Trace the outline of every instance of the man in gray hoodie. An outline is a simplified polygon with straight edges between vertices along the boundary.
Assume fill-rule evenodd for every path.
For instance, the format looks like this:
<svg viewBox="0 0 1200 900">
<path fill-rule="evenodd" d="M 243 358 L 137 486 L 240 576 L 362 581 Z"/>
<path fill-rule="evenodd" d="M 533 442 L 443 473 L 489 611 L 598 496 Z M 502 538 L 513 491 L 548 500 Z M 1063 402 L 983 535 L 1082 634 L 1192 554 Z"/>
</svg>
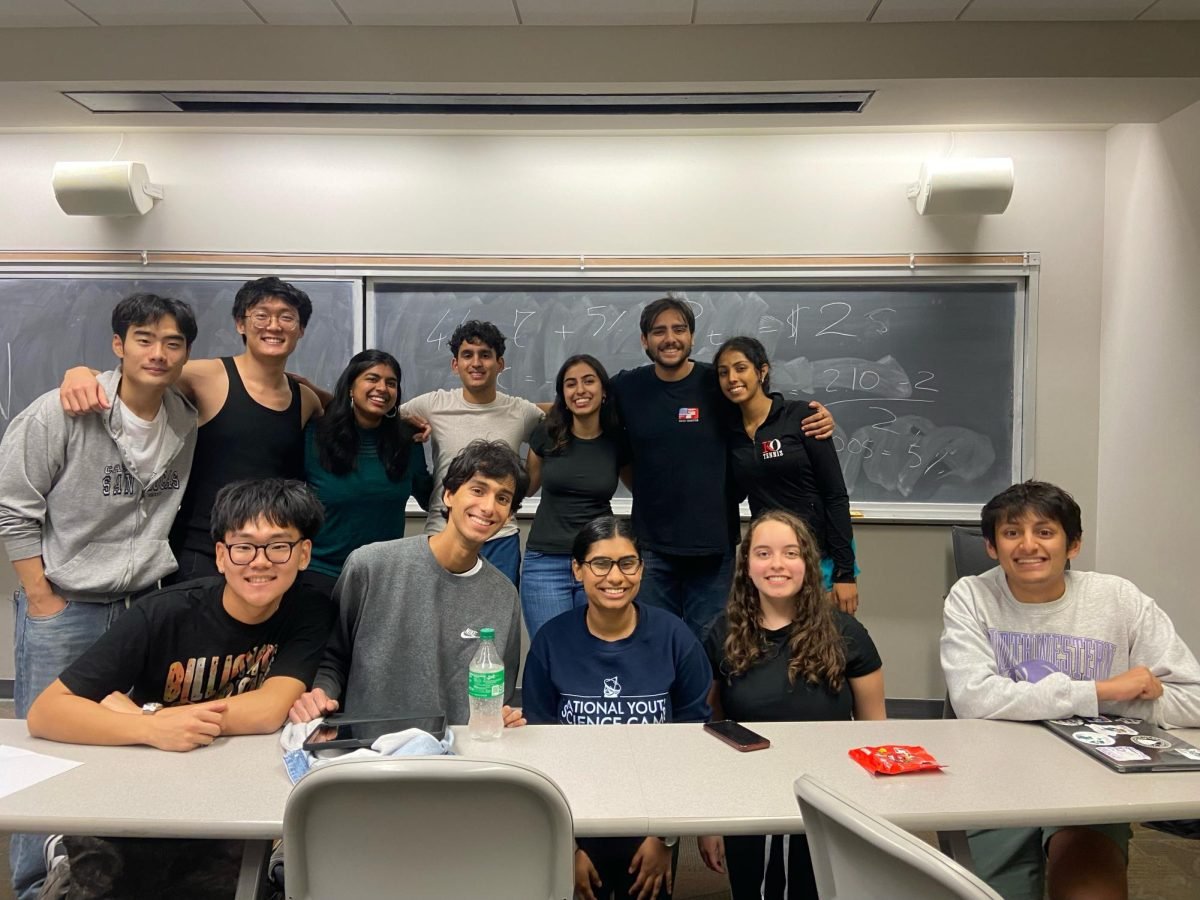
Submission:
<svg viewBox="0 0 1200 900">
<path fill-rule="evenodd" d="M 15 594 L 15 704 L 17 717 L 25 718 L 32 701 L 92 644 L 127 606 L 177 567 L 166 539 L 188 479 L 196 438 L 196 410 L 172 386 L 179 377 L 198 329 L 188 304 L 151 294 L 135 294 L 119 302 L 112 312 L 112 346 L 120 367 L 98 376 L 108 395 L 117 399 L 104 414 L 71 419 L 62 411 L 57 388 L 42 395 L 11 422 L 0 445 L 0 536 L 22 586 Z M 14 834 L 11 850 L 14 889 L 18 900 L 33 897 L 44 874 L 39 838 Z"/>
</svg>

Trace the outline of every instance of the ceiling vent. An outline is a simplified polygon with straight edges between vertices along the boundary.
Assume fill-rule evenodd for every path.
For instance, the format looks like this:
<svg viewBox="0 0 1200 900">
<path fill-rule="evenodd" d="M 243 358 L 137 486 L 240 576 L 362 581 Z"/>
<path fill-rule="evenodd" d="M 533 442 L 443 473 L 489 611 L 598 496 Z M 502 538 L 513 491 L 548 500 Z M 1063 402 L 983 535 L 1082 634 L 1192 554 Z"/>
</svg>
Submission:
<svg viewBox="0 0 1200 900">
<path fill-rule="evenodd" d="M 731 115 L 746 114 L 801 115 L 862 112 L 874 91 L 818 92 L 626 94 L 483 94 L 333 93 L 167 91 L 71 92 L 62 93 L 95 114 L 186 113 L 458 115 Z"/>
</svg>

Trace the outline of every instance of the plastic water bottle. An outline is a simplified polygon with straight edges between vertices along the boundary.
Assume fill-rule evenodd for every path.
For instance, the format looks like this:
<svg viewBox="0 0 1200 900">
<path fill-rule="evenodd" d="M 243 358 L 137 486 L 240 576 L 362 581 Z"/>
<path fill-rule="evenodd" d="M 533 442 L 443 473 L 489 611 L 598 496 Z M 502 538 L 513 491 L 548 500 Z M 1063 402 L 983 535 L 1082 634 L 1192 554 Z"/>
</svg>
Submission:
<svg viewBox="0 0 1200 900">
<path fill-rule="evenodd" d="M 470 711 L 469 734 L 473 740 L 492 740 L 500 737 L 503 730 L 503 708 L 505 683 L 505 668 L 495 648 L 493 628 L 480 628 L 480 646 L 469 665 L 468 686 Z"/>
</svg>

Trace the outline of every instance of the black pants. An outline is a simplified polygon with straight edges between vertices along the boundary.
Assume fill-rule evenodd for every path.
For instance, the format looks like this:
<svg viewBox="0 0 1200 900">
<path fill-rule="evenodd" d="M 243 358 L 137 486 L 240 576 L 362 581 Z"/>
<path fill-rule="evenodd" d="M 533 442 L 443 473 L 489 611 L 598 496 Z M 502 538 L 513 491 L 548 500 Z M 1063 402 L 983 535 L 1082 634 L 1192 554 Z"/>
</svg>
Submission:
<svg viewBox="0 0 1200 900">
<path fill-rule="evenodd" d="M 173 900 L 221 900 L 235 897 L 244 842 L 235 840 L 98 838 L 66 836 L 64 840 L 71 872 L 67 900 L 143 900 L 155 897 L 169 897 Z"/>
<path fill-rule="evenodd" d="M 637 877 L 627 872 L 633 857 L 645 838 L 641 837 L 621 837 L 617 838 L 578 838 L 576 844 L 588 855 L 602 882 L 594 892 L 598 900 L 629 900 L 629 891 Z M 678 846 L 672 849 L 672 878 L 676 869 Z M 659 893 L 659 900 L 670 900 L 670 894 L 664 890 Z"/>
<path fill-rule="evenodd" d="M 755 836 L 728 836 L 724 837 L 727 872 L 728 870 L 732 900 L 759 900 L 764 897 L 770 900 L 819 900 L 807 840 L 803 834 L 791 835 Z M 765 867 L 766 880 L 764 885 L 764 867 L 767 840 L 771 841 L 769 861 Z M 786 870 L 784 852 L 785 842 L 787 846 Z"/>
<path fill-rule="evenodd" d="M 176 571 L 162 579 L 163 586 L 178 584 L 200 578 L 215 576 L 220 574 L 216 566 L 215 551 L 207 554 L 187 549 L 179 549 L 175 554 L 178 566 Z"/>
</svg>

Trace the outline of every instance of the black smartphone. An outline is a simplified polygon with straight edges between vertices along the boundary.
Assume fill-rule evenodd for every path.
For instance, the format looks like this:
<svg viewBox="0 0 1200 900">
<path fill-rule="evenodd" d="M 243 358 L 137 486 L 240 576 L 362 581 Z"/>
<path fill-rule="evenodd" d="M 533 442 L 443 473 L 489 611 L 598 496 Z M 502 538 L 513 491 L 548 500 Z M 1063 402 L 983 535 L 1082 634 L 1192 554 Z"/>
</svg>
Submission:
<svg viewBox="0 0 1200 900">
<path fill-rule="evenodd" d="M 770 741 L 764 737 L 731 720 L 722 720 L 707 723 L 703 726 L 706 731 L 738 750 L 744 752 L 765 749 L 770 747 Z"/>
<path fill-rule="evenodd" d="M 374 719 L 361 719 L 337 716 L 328 717 L 307 736 L 302 748 L 309 752 L 330 749 L 370 747 L 380 736 L 406 730 L 410 728 L 419 728 L 441 741 L 445 731 L 445 717 L 438 715 L 417 717 Z"/>
</svg>

